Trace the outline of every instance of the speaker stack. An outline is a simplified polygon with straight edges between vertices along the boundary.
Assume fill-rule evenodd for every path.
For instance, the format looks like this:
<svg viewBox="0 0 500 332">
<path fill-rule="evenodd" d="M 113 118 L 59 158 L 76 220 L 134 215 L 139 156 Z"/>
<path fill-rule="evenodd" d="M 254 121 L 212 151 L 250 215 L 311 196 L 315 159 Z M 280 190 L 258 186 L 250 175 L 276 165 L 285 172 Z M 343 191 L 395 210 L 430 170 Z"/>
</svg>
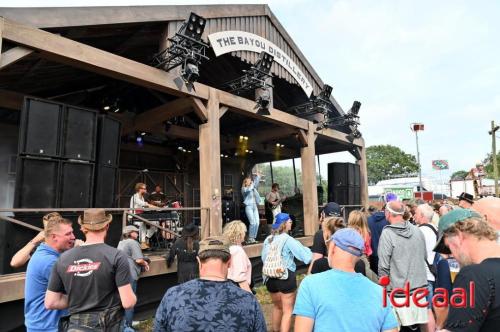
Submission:
<svg viewBox="0 0 500 332">
<path fill-rule="evenodd" d="M 341 205 L 361 205 L 360 192 L 360 170 L 359 165 L 350 163 L 328 163 L 328 202 L 335 202 Z"/>
<path fill-rule="evenodd" d="M 98 146 L 97 169 L 95 181 L 95 187 L 94 206 L 104 208 L 115 207 L 117 204 L 117 184 L 118 172 L 119 154 L 121 126 L 120 122 L 105 115 L 100 115 L 98 125 Z"/>
<path fill-rule="evenodd" d="M 15 203 L 15 208 L 65 208 L 112 207 L 115 195 L 120 137 L 120 123 L 106 116 L 99 116 L 97 111 L 63 104 L 47 100 L 26 97 L 21 116 L 18 162 Z"/>
</svg>

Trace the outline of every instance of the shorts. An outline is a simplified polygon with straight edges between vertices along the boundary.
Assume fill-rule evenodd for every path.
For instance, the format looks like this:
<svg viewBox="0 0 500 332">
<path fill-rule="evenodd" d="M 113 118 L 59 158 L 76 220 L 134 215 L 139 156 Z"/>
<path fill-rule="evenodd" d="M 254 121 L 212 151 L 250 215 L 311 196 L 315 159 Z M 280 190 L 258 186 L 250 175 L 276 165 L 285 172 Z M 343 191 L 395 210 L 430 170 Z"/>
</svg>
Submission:
<svg viewBox="0 0 500 332">
<path fill-rule="evenodd" d="M 409 303 L 409 307 L 394 307 L 395 312 L 400 326 L 409 326 L 417 324 L 423 324 L 428 323 L 428 309 L 425 307 L 420 307 L 414 304 L 414 302 L 410 299 Z M 404 303 L 406 298 L 399 298 L 395 297 L 394 299 L 396 303 Z M 421 303 L 427 299 L 423 298 L 419 303 Z"/>
<path fill-rule="evenodd" d="M 266 285 L 267 290 L 271 293 L 275 293 L 279 292 L 284 293 L 290 293 L 294 292 L 297 288 L 296 275 L 296 273 L 291 271 L 292 270 L 288 270 L 288 278 L 284 280 L 280 279 L 270 278 L 267 280 Z"/>
</svg>

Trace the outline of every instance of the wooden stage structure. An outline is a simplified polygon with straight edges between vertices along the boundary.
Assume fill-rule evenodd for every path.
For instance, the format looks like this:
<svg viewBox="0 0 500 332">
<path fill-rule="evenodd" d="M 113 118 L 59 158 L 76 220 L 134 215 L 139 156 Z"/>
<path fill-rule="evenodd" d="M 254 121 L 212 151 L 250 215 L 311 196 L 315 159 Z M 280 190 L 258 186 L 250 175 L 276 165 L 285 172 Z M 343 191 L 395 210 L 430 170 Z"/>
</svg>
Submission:
<svg viewBox="0 0 500 332">
<path fill-rule="evenodd" d="M 19 115 L 26 95 L 84 107 L 98 109 L 103 98 L 111 96 L 131 103 L 127 112 L 109 114 L 122 122 L 121 167 L 138 156 L 153 155 L 167 164 L 170 171 L 179 175 L 178 186 L 185 206 L 202 208 L 200 214 L 202 236 L 217 235 L 222 231 L 222 212 L 223 174 L 230 173 L 235 179 L 235 192 L 239 192 L 239 183 L 255 164 L 300 157 L 301 163 L 304 227 L 303 243 L 310 245 L 317 228 L 318 210 L 316 156 L 327 153 L 347 151 L 356 156 L 361 172 L 361 205 L 368 203 L 365 146 L 363 138 L 349 139 L 349 127 L 318 129 L 318 125 L 309 119 L 287 112 L 288 108 L 307 101 L 309 97 L 300 87 L 290 71 L 276 63 L 272 64 L 273 86 L 273 104 L 268 115 L 260 115 L 253 97 L 234 95 L 222 88 L 222 83 L 236 77 L 258 59 L 258 53 L 240 50 L 216 57 L 210 50 L 210 60 L 200 65 L 200 79 L 190 88 L 180 79 L 178 70 L 167 71 L 151 66 L 151 56 L 169 45 L 168 38 L 173 36 L 192 11 L 208 20 L 203 38 L 212 33 L 232 30 L 253 33 L 277 45 L 298 67 L 311 84 L 315 96 L 320 92 L 324 84 L 267 5 L 197 6 L 104 7 L 72 8 L 0 8 L 0 130 L 18 135 Z M 12 290 L 0 296 L 2 303 L 22 299 L 21 274 L 13 274 L 0 279 L 0 290 Z M 137 132 L 146 132 L 162 142 L 140 146 L 125 139 Z M 248 147 L 254 153 L 232 158 L 220 157 L 238 150 L 238 135 L 249 136 Z M 173 272 L 158 258 L 151 271 L 145 277 Z M 257 244 L 245 248 L 251 257 L 259 257 L 261 246 Z M 340 116 L 346 114 L 334 98 L 330 97 L 334 112 Z M 177 146 L 191 146 L 192 154 L 179 154 Z M 284 144 L 278 155 L 271 147 L 278 141 Z M 190 185 L 199 189 L 199 199 L 194 197 Z M 120 205 L 125 208 L 128 204 L 125 198 Z M 7 202 L 0 207 L 12 208 Z"/>
</svg>

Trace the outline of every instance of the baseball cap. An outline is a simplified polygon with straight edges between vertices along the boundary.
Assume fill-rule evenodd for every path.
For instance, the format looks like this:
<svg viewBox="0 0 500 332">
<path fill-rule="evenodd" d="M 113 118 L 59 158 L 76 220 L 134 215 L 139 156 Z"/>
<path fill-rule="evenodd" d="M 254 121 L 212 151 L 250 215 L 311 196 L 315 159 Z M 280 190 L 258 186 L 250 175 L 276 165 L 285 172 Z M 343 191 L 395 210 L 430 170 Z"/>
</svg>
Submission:
<svg viewBox="0 0 500 332">
<path fill-rule="evenodd" d="M 122 234 L 128 234 L 132 232 L 139 232 L 139 229 L 136 227 L 132 225 L 127 225 L 129 226 L 124 227 L 122 231 Z"/>
<path fill-rule="evenodd" d="M 480 214 L 473 210 L 469 209 L 457 209 L 449 212 L 441 217 L 439 221 L 438 227 L 439 233 L 439 237 L 433 250 L 436 252 L 446 254 L 451 254 L 450 250 L 444 243 L 444 231 L 446 230 L 456 223 L 473 217 L 477 217 L 481 218 Z"/>
<path fill-rule="evenodd" d="M 222 236 L 219 236 L 215 237 L 210 237 L 200 241 L 199 246 L 199 253 L 209 250 L 221 251 L 230 254 L 230 250 L 229 249 L 230 245 L 229 241 L 226 237 Z"/>
<path fill-rule="evenodd" d="M 276 215 L 275 220 L 275 221 L 272 225 L 272 229 L 278 229 L 280 225 L 288 221 L 290 218 L 289 214 L 285 213 L 280 213 Z"/>
<path fill-rule="evenodd" d="M 330 202 L 323 208 L 322 212 L 326 215 L 324 216 L 341 216 L 341 209 L 340 205 L 334 202 Z"/>
<path fill-rule="evenodd" d="M 387 192 L 385 196 L 385 200 L 387 203 L 392 201 L 396 201 L 398 200 L 398 196 L 395 194 L 391 192 Z"/>
<path fill-rule="evenodd" d="M 335 245 L 339 247 L 343 250 L 353 255 L 359 257 L 363 255 L 364 249 L 364 241 L 359 233 L 355 230 L 351 228 L 345 228 L 336 231 L 330 238 L 335 244 Z"/>
</svg>

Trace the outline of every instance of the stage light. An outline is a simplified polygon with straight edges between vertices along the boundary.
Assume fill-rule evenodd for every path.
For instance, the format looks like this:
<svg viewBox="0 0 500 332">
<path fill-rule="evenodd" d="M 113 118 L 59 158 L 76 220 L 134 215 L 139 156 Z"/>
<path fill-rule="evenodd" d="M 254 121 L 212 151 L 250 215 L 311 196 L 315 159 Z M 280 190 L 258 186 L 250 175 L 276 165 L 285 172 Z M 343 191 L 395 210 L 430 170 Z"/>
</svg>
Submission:
<svg viewBox="0 0 500 332">
<path fill-rule="evenodd" d="M 252 154 L 253 152 L 253 150 L 249 150 L 248 153 Z"/>
<path fill-rule="evenodd" d="M 280 147 L 282 148 L 286 145 L 281 144 Z"/>
<path fill-rule="evenodd" d="M 247 149 L 245 149 L 245 152 L 248 153 L 250 151 Z"/>
<path fill-rule="evenodd" d="M 263 51 L 259 54 L 259 58 L 255 64 L 254 67 L 259 71 L 265 74 L 269 74 L 274 58 L 273 56 Z"/>
<path fill-rule="evenodd" d="M 330 100 L 331 95 L 332 91 L 332 87 L 326 84 L 325 84 L 320 92 L 317 96 L 311 95 L 308 101 L 302 104 L 289 108 L 288 112 L 298 115 L 304 118 L 312 120 L 314 123 L 318 123 L 320 120 L 314 117 L 317 114 L 322 114 L 327 118 L 328 114 L 333 106 Z"/>
<path fill-rule="evenodd" d="M 106 111 L 107 111 L 111 108 L 109 107 L 111 106 L 107 105 L 102 108 Z"/>
<path fill-rule="evenodd" d="M 206 51 L 210 46 L 201 39 L 206 25 L 206 19 L 192 12 L 188 19 L 182 25 L 179 30 L 172 38 L 168 38 L 170 46 L 153 56 L 153 66 L 162 68 L 167 72 L 179 66 L 182 66 L 181 76 L 187 84 L 192 85 L 200 77 L 199 66 L 202 60 L 210 60 L 206 55 Z"/>
<path fill-rule="evenodd" d="M 248 140 L 248 136 L 244 136 L 244 140 Z"/>
<path fill-rule="evenodd" d="M 263 115 L 271 115 L 269 108 L 271 100 L 271 98 L 269 90 L 265 89 L 258 90 L 259 93 L 257 93 L 258 95 L 256 102 L 256 108 L 258 108 L 256 114 Z"/>
<path fill-rule="evenodd" d="M 201 40 L 201 37 L 204 31 L 206 23 L 206 19 L 194 13 L 191 13 L 187 22 L 187 25 L 184 34 L 189 37 L 193 39 L 198 41 Z"/>
<path fill-rule="evenodd" d="M 278 143 L 276 143 L 276 147 L 280 147 L 280 144 Z"/>
<path fill-rule="evenodd" d="M 137 136 L 136 138 L 136 142 L 138 143 L 142 143 L 143 142 L 143 138 L 141 136 Z"/>
<path fill-rule="evenodd" d="M 357 101 L 354 101 L 353 105 L 352 106 L 350 111 L 353 115 L 358 116 L 359 111 L 361 106 L 361 102 Z"/>
<path fill-rule="evenodd" d="M 332 91 L 332 87 L 326 84 L 325 83 L 319 95 L 319 99 L 320 98 L 324 100 L 329 100 L 331 96 Z"/>
<path fill-rule="evenodd" d="M 195 59 L 189 58 L 187 58 L 182 68 L 181 75 L 185 82 L 189 84 L 192 84 L 197 81 L 200 75 L 199 73 L 199 69 Z"/>
<path fill-rule="evenodd" d="M 146 132 L 140 132 L 142 133 L 139 135 L 144 136 L 146 135 Z"/>
</svg>

